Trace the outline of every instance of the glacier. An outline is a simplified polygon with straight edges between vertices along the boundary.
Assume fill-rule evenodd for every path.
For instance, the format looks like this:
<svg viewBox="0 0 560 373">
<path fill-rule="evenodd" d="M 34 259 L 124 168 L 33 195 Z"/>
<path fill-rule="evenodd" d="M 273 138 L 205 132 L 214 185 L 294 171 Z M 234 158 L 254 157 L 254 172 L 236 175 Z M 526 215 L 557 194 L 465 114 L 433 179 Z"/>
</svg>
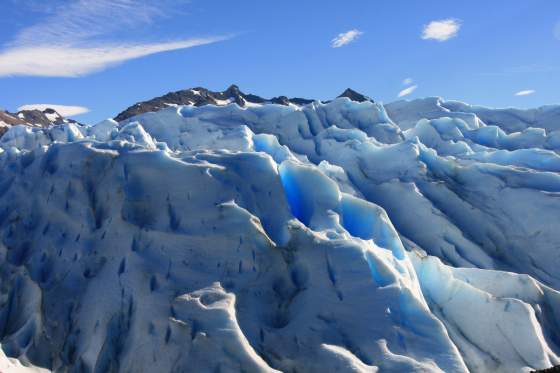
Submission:
<svg viewBox="0 0 560 373">
<path fill-rule="evenodd" d="M 16 372 L 182 372 L 186 371 L 255 372 L 528 372 L 560 364 L 560 111 L 556 106 L 528 110 L 484 108 L 436 98 L 383 104 L 340 97 L 331 101 L 283 105 L 278 104 L 173 106 L 118 121 L 110 119 L 89 127 L 70 122 L 44 129 L 13 125 L 0 139 L 0 368 Z"/>
</svg>

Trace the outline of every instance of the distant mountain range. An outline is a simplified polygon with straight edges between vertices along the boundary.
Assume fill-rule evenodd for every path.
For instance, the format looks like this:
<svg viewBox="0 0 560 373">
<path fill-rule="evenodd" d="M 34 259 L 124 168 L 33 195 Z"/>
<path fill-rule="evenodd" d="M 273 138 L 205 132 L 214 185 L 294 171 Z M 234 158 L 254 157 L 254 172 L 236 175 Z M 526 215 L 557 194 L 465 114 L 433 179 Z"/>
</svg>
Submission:
<svg viewBox="0 0 560 373">
<path fill-rule="evenodd" d="M 143 101 L 135 104 L 115 116 L 115 120 L 120 122 L 137 115 L 149 112 L 155 112 L 170 106 L 180 106 L 184 105 L 201 106 L 210 104 L 220 106 L 235 103 L 242 107 L 247 107 L 266 104 L 293 105 L 299 106 L 311 103 L 317 100 L 293 97 L 279 96 L 269 99 L 252 94 L 247 94 L 241 91 L 237 85 L 232 85 L 224 91 L 216 92 L 200 87 L 171 92 L 147 101 Z M 65 118 L 54 109 L 48 108 L 44 110 L 24 110 L 13 113 L 6 111 L 0 111 L 0 137 L 4 134 L 10 126 L 21 124 L 33 127 L 45 127 L 67 123 L 81 124 L 74 120 Z M 354 101 L 361 102 L 374 100 L 349 88 L 337 97 L 347 97 Z"/>
<path fill-rule="evenodd" d="M 278 96 L 268 99 L 252 94 L 247 94 L 241 91 L 237 85 L 232 85 L 224 91 L 218 92 L 211 91 L 205 88 L 199 87 L 168 93 L 162 96 L 154 98 L 150 100 L 137 103 L 118 114 L 114 119 L 119 122 L 127 119 L 133 116 L 148 112 L 154 112 L 170 106 L 190 105 L 195 106 L 202 106 L 210 104 L 217 105 L 225 105 L 231 103 L 235 103 L 242 107 L 247 107 L 266 104 L 278 104 L 286 106 L 293 105 L 299 106 L 312 103 L 317 100 L 296 97 L 290 98 L 286 96 Z M 337 97 L 347 97 L 354 101 L 362 102 L 374 100 L 349 88 Z"/>
</svg>

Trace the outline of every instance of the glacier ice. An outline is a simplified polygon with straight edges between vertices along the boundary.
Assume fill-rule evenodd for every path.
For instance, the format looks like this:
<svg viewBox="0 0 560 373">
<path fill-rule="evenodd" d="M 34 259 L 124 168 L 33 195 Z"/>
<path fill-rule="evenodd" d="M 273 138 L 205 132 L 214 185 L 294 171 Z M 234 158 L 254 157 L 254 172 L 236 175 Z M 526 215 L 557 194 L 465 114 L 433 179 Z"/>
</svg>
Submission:
<svg viewBox="0 0 560 373">
<path fill-rule="evenodd" d="M 446 372 L 529 371 L 560 364 L 560 158 L 560 117 L 555 107 L 529 111 L 487 109 L 435 98 L 393 103 L 354 102 L 344 96 L 327 103 L 314 102 L 306 105 L 174 106 L 117 122 L 109 119 L 89 128 L 70 123 L 48 128 L 11 127 L 0 140 L 0 370 L 75 372 L 275 371 Z"/>
</svg>

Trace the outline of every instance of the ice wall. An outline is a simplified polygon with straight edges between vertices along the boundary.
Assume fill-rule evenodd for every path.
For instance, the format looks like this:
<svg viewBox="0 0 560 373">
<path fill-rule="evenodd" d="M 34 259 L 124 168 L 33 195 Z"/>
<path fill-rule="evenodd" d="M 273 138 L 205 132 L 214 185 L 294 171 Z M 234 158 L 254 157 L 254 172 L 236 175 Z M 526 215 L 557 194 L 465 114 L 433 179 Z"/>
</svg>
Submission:
<svg viewBox="0 0 560 373">
<path fill-rule="evenodd" d="M 458 104 L 446 105 L 437 100 L 385 107 L 369 102 L 357 103 L 343 97 L 326 104 L 291 105 L 175 107 L 141 115 L 120 123 L 109 120 L 92 127 L 64 125 L 48 129 L 11 128 L 0 141 L 0 330 L 1 364 L 17 364 L 59 372 L 152 371 L 218 370 L 223 371 L 442 371 L 447 372 L 528 371 L 560 363 L 560 278 L 556 269 L 560 267 L 558 144 L 551 124 L 512 132 L 506 123 L 489 124 Z"/>
</svg>

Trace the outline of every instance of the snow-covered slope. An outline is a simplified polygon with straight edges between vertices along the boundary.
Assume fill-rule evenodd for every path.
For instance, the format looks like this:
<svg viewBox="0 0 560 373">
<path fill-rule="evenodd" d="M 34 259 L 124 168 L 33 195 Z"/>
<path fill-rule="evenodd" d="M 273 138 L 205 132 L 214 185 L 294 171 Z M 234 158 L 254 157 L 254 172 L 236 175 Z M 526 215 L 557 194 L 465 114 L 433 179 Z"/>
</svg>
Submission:
<svg viewBox="0 0 560 373">
<path fill-rule="evenodd" d="M 7 357 L 0 356 L 0 364 L 17 364 L 60 372 L 176 372 L 191 371 L 404 372 L 529 371 L 560 364 L 560 155 L 560 123 L 544 121 L 540 129 L 524 128 L 522 132 L 506 131 L 508 124 L 489 125 L 471 110 L 449 109 L 437 102 L 401 102 L 392 106 L 341 97 L 327 103 L 289 104 L 177 106 L 128 118 L 120 123 L 110 119 L 88 128 L 69 123 L 46 129 L 12 126 L 0 141 L 0 348 Z"/>
</svg>

